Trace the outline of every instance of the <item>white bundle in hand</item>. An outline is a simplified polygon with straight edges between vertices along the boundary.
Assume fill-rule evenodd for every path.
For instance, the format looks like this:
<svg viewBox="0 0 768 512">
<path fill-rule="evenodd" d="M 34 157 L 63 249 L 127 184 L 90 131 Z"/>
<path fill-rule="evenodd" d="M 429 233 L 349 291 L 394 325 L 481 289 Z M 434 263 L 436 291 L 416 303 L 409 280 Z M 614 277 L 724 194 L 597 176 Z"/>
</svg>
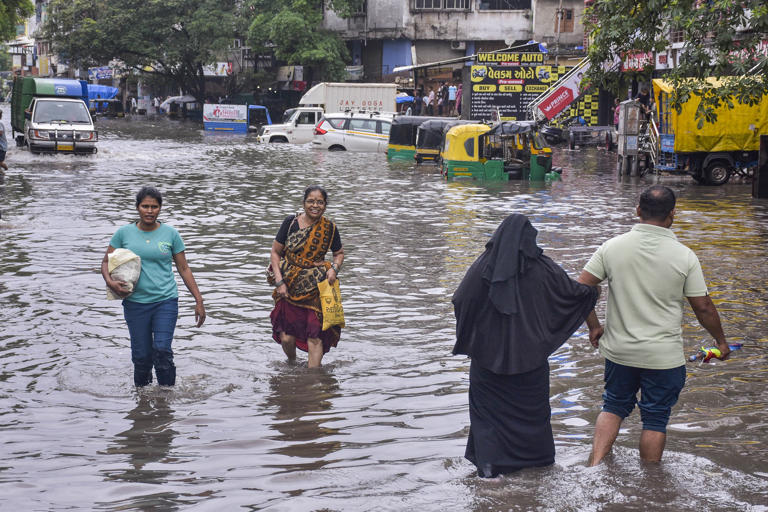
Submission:
<svg viewBox="0 0 768 512">
<path fill-rule="evenodd" d="M 123 281 L 127 284 L 126 288 L 132 293 L 135 285 L 140 276 L 141 266 L 141 258 L 129 249 L 119 248 L 108 255 L 108 270 L 111 278 L 117 280 Z M 121 299 L 125 298 L 117 295 L 107 286 L 107 299 Z"/>
</svg>

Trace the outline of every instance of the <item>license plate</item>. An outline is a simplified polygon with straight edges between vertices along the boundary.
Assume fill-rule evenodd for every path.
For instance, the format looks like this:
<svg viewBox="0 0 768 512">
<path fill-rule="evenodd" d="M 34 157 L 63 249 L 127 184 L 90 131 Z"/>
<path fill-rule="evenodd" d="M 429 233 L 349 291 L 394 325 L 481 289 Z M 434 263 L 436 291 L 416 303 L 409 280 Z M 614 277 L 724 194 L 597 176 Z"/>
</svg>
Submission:
<svg viewBox="0 0 768 512">
<path fill-rule="evenodd" d="M 61 151 L 73 151 L 73 144 L 58 144 L 57 148 Z"/>
</svg>

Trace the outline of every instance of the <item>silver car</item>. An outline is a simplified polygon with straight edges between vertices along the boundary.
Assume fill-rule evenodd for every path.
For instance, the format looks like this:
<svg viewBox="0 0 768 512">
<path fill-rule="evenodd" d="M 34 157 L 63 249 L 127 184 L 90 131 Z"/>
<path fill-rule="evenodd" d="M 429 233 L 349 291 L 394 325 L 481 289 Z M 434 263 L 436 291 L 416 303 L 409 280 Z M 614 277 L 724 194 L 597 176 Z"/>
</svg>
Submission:
<svg viewBox="0 0 768 512">
<path fill-rule="evenodd" d="M 318 149 L 325 149 L 331 151 L 380 152 L 386 153 L 388 146 L 388 141 L 392 118 L 392 114 L 368 113 L 335 113 L 325 115 L 315 127 L 312 147 Z"/>
</svg>

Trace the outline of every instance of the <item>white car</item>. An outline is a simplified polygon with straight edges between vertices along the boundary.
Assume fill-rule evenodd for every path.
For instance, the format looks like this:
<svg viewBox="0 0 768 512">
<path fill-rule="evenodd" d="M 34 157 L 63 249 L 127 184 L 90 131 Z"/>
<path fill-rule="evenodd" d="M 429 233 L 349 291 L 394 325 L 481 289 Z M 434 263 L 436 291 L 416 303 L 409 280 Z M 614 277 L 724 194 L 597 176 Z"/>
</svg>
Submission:
<svg viewBox="0 0 768 512">
<path fill-rule="evenodd" d="M 366 113 L 337 113 L 333 114 L 326 114 L 315 127 L 312 147 L 318 149 L 324 149 L 332 151 L 381 152 L 386 153 L 388 148 L 388 142 L 392 119 L 392 114 Z"/>
</svg>

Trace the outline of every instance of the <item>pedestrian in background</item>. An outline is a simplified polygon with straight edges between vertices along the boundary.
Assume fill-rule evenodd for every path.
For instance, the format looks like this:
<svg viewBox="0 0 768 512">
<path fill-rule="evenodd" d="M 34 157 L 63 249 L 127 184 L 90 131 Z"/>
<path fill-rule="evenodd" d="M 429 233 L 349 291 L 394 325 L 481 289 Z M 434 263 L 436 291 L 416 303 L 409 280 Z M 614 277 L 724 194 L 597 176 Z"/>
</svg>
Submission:
<svg viewBox="0 0 768 512">
<path fill-rule="evenodd" d="M 165 386 L 174 386 L 176 379 L 176 368 L 173 360 L 172 341 L 178 315 L 178 289 L 172 267 L 173 262 L 187 288 L 195 299 L 195 321 L 197 327 L 203 326 L 206 316 L 203 300 L 185 255 L 185 245 L 176 229 L 158 220 L 162 205 L 162 194 L 154 187 L 144 187 L 136 194 L 136 209 L 139 215 L 139 219 L 118 229 L 111 239 L 102 263 L 102 275 L 108 287 L 117 295 L 125 298 L 122 302 L 125 320 L 130 334 L 132 361 L 134 365 L 134 382 L 137 387 L 146 386 L 152 382 L 152 368 L 154 367 L 158 384 Z M 109 255 L 119 248 L 129 249 L 141 258 L 141 273 L 132 293 L 128 294 L 125 282 L 112 279 L 108 270 Z"/>
<path fill-rule="evenodd" d="M 8 146 L 6 135 L 5 127 L 2 121 L 2 111 L 0 111 L 0 168 L 8 171 L 8 167 L 5 162 Z"/>
<path fill-rule="evenodd" d="M 469 374 L 469 404 L 470 428 L 465 457 L 476 465 L 479 477 L 492 477 L 524 468 L 551 465 L 554 461 L 555 449 L 550 420 L 548 357 L 556 350 L 581 326 L 597 300 L 598 288 L 581 284 L 570 278 L 563 269 L 545 255 L 536 242 L 537 231 L 524 215 L 512 214 L 504 220 L 486 244 L 484 253 L 471 265 L 453 297 L 456 320 L 456 342 L 452 353 L 468 355 L 471 359 Z"/>
<path fill-rule="evenodd" d="M 457 89 L 456 85 L 452 83 L 448 88 L 448 104 L 449 106 L 448 111 L 448 115 L 454 116 L 455 114 Z"/>
<path fill-rule="evenodd" d="M 652 98 L 648 86 L 643 86 L 640 91 L 635 98 L 641 106 L 641 111 L 645 118 L 646 119 L 650 119 L 651 113 L 651 108 Z"/>
<path fill-rule="evenodd" d="M 614 102 L 614 116 L 613 120 L 615 128 L 618 130 L 620 114 L 620 106 L 621 100 L 617 97 Z"/>
<path fill-rule="evenodd" d="M 457 90 L 456 97 L 456 106 L 457 116 L 461 116 L 462 99 L 463 89 L 463 84 L 459 83 Z"/>
<path fill-rule="evenodd" d="M 344 253 L 339 232 L 333 222 L 324 217 L 328 201 L 327 193 L 321 186 L 313 185 L 305 189 L 302 203 L 303 211 L 285 218 L 272 244 L 270 259 L 270 268 L 273 275 L 268 278 L 275 287 L 273 294 L 275 306 L 270 316 L 273 327 L 273 339 L 281 345 L 290 362 L 296 361 L 296 347 L 308 353 L 308 367 L 319 367 L 324 354 L 337 345 L 340 338 L 341 328 L 336 325 L 322 331 L 323 317 L 317 283 L 325 279 L 333 285 L 344 260 Z M 325 261 L 325 257 L 329 249 L 332 253 L 332 262 Z"/>
<path fill-rule="evenodd" d="M 603 408 L 597 419 L 589 465 L 596 465 L 610 452 L 623 420 L 638 405 L 643 426 L 639 444 L 640 458 L 648 462 L 661 461 L 666 441 L 666 428 L 671 412 L 685 383 L 686 373 L 682 336 L 683 298 L 689 302 L 699 322 L 714 338 L 724 361 L 730 352 L 716 308 L 709 296 L 699 261 L 694 252 L 679 242 L 670 228 L 674 220 L 676 199 L 673 191 L 666 186 L 654 185 L 642 192 L 636 212 L 640 220 L 629 232 L 610 239 L 601 245 L 588 262 L 578 279 L 582 283 L 595 287 L 604 280 L 608 280 L 607 309 L 604 329 L 593 310 L 587 319 L 590 341 L 605 359 Z M 639 390 L 642 395 L 638 404 L 636 395 Z"/>
<path fill-rule="evenodd" d="M 446 82 L 442 82 L 442 83 L 438 91 L 438 115 L 441 116 L 448 113 L 448 88 Z"/>
<path fill-rule="evenodd" d="M 425 99 L 425 104 L 427 107 L 427 115 L 431 116 L 435 115 L 434 114 L 435 94 L 434 89 L 430 86 L 428 95 Z"/>
<path fill-rule="evenodd" d="M 417 116 L 421 115 L 423 103 L 421 92 L 417 88 L 414 92 L 413 115 Z"/>
</svg>

